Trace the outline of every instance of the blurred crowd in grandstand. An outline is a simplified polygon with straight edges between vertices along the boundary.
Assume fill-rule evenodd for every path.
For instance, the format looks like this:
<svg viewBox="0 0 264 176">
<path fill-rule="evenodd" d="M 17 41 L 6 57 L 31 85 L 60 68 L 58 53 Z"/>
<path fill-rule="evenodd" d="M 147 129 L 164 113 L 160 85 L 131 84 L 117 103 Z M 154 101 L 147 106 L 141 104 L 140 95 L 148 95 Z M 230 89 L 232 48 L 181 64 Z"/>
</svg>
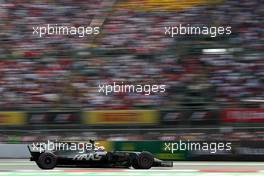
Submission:
<svg viewBox="0 0 264 176">
<path fill-rule="evenodd" d="M 264 100 L 264 60 L 263 56 L 264 42 L 263 30 L 264 4 L 261 0 L 228 0 L 213 4 L 196 5 L 199 0 L 191 0 L 196 6 L 168 11 L 148 6 L 144 11 L 144 1 L 142 1 L 140 10 L 130 7 L 140 2 L 134 0 L 130 3 L 123 0 L 121 6 L 119 1 L 105 0 L 60 0 L 56 1 L 42 0 L 35 1 L 17 0 L 0 0 L 0 108 L 5 109 L 34 108 L 82 108 L 99 109 L 103 108 L 118 109 L 144 108 L 149 107 L 166 109 L 204 107 L 240 107 L 247 106 L 247 100 Z M 54 36 L 47 38 L 39 38 L 33 35 L 32 27 L 43 24 L 64 24 L 73 26 L 88 25 L 92 23 L 101 24 L 101 34 L 97 37 L 80 38 L 76 37 Z M 175 26 L 181 23 L 203 26 L 232 26 L 232 35 L 227 37 L 215 38 L 200 36 L 184 36 L 173 38 L 164 35 L 164 26 Z M 132 84 L 167 84 L 166 93 L 147 96 L 131 93 L 113 94 L 106 96 L 98 92 L 98 83 L 110 83 L 114 81 Z M 215 48 L 225 48 L 229 52 L 223 53 L 206 54 L 201 50 Z M 172 1 L 166 5 L 171 6 L 178 3 Z M 260 106 L 257 102 L 254 106 Z"/>
<path fill-rule="evenodd" d="M 45 142 L 50 141 L 88 141 L 91 139 L 111 141 L 131 141 L 150 140 L 173 141 L 207 141 L 227 141 L 231 142 L 238 141 L 264 141 L 264 130 L 258 130 L 254 132 L 247 131 L 221 132 L 206 132 L 202 131 L 198 132 L 182 132 L 178 131 L 164 132 L 152 132 L 148 133 L 146 132 L 138 134 L 131 133 L 113 134 L 115 133 L 110 134 L 107 132 L 99 134 L 94 132 L 68 132 L 58 133 L 60 132 L 54 133 L 44 133 L 20 134 L 0 133 L 0 143 L 24 143 L 36 141 L 41 141 Z"/>
</svg>

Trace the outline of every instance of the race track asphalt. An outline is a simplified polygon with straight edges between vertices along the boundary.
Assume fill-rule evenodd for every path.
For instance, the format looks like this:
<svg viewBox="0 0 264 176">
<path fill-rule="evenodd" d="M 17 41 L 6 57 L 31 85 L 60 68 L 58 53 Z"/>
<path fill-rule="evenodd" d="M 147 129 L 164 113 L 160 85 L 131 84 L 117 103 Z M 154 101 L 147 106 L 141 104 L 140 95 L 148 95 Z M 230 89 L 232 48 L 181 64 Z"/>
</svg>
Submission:
<svg viewBox="0 0 264 176">
<path fill-rule="evenodd" d="M 224 176 L 257 176 L 264 175 L 264 162 L 174 162 L 174 167 L 170 168 L 153 168 L 150 170 L 121 169 L 107 169 L 85 168 L 63 168 L 59 167 L 52 170 L 41 170 L 37 167 L 35 163 L 25 159 L 0 159 L 0 175 L 20 176 L 33 175 L 37 175 L 41 176 L 44 175 L 61 176 L 66 175 L 71 176 L 76 175 L 109 176 L 153 176 L 151 175 L 158 176 L 171 176 L 175 175 L 180 176 L 217 176 L 215 175 Z"/>
</svg>

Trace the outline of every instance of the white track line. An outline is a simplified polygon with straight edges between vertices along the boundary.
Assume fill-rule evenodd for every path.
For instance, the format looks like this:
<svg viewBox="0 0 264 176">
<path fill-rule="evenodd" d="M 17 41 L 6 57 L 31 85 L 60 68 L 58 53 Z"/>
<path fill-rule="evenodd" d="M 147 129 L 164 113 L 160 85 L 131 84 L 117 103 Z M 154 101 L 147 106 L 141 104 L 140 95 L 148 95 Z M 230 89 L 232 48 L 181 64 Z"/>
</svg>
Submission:
<svg viewBox="0 0 264 176">
<path fill-rule="evenodd" d="M 39 170 L 35 169 L 37 170 L 31 169 L 24 169 L 20 170 L 13 170 L 16 172 L 39 172 L 43 173 L 50 172 L 62 172 L 65 170 Z"/>
<path fill-rule="evenodd" d="M 0 163 L 0 166 L 34 166 L 32 165 L 36 166 L 36 164 L 34 163 Z"/>
<path fill-rule="evenodd" d="M 161 169 L 157 170 L 159 169 L 155 170 L 132 170 L 134 169 L 128 170 L 128 169 L 124 171 L 133 172 L 199 172 L 199 170 L 187 169 L 180 169 L 166 170 Z"/>
<path fill-rule="evenodd" d="M 245 163 L 241 162 L 224 162 L 226 163 L 222 162 L 196 162 L 198 163 L 194 162 L 174 162 L 174 166 L 264 166 L 264 163 L 262 162 L 249 162 Z"/>
</svg>

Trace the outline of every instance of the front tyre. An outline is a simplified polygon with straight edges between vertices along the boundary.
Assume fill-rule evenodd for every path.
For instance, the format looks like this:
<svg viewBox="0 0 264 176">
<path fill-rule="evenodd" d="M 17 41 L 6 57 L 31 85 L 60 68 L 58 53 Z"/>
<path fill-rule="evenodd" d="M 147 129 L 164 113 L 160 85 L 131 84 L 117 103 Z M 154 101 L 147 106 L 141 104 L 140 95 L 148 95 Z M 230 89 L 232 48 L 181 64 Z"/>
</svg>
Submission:
<svg viewBox="0 0 264 176">
<path fill-rule="evenodd" d="M 143 152 L 139 154 L 137 158 L 133 161 L 132 166 L 136 169 L 149 169 L 153 166 L 154 160 L 154 158 L 152 154 L 148 152 Z"/>
<path fill-rule="evenodd" d="M 55 155 L 52 153 L 42 153 L 39 157 L 37 161 L 36 162 L 39 168 L 44 169 L 53 169 L 57 164 L 57 159 L 56 155 Z"/>
</svg>

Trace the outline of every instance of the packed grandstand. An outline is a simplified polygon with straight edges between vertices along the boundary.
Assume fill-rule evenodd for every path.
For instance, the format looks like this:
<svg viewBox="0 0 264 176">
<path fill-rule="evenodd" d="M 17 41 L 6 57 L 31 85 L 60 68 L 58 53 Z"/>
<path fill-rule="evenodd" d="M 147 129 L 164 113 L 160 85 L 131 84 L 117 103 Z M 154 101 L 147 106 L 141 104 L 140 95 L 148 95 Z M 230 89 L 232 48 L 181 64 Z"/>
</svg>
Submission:
<svg viewBox="0 0 264 176">
<path fill-rule="evenodd" d="M 247 99 L 264 99 L 263 88 L 263 23 L 263 4 L 256 0 L 226 1 L 206 5 L 206 1 L 193 0 L 188 3 L 176 3 L 172 1 L 160 2 L 162 9 L 155 7 L 159 5 L 158 1 L 149 1 L 143 2 L 142 9 L 133 8 L 138 1 L 107 3 L 101 0 L 91 1 L 58 1 L 54 2 L 38 1 L 14 1 L 2 0 L 0 15 L 1 32 L 0 67 L 1 74 L 0 81 L 1 109 L 32 108 L 52 108 L 73 107 L 98 109 L 102 108 L 117 109 L 130 109 L 143 107 L 166 108 L 177 108 L 197 106 L 204 107 L 208 106 L 215 107 L 244 107 Z M 76 26 L 90 23 L 95 17 L 103 20 L 101 35 L 92 39 L 60 36 L 52 37 L 48 39 L 37 38 L 32 35 L 32 26 L 38 24 L 57 24 L 64 23 Z M 179 24 L 228 25 L 232 26 L 232 35 L 227 38 L 222 37 L 214 40 L 207 37 L 193 37 L 189 36 L 174 38 L 165 37 L 163 27 L 169 24 Z M 132 83 L 159 83 L 166 84 L 168 89 L 166 94 L 159 95 L 141 96 L 137 94 L 113 94 L 109 96 L 103 96 L 98 93 L 98 82 L 122 81 Z M 213 47 L 213 46 L 231 50 L 226 53 L 208 55 L 202 52 L 202 47 Z M 162 11 L 166 6 L 170 7 L 170 11 Z"/>
<path fill-rule="evenodd" d="M 33 1 L 19 0 L 0 0 L 0 104 L 1 110 L 16 111 L 27 111 L 43 109 L 116 110 L 150 109 L 169 110 L 197 109 L 201 110 L 229 108 L 263 108 L 264 90 L 264 61 L 263 54 L 264 42 L 263 29 L 264 4 L 259 0 L 231 0 L 210 2 L 205 0 L 180 1 L 176 3 L 170 0 L 162 1 L 154 0 L 134 1 L 108 0 L 60 0 L 56 1 L 44 0 Z M 83 25 L 99 25 L 101 30 L 100 35 L 84 38 L 75 37 L 55 36 L 47 38 L 39 38 L 33 35 L 32 26 L 41 24 L 65 24 L 77 27 Z M 224 36 L 213 38 L 206 36 L 179 36 L 172 38 L 164 35 L 164 26 L 180 24 L 187 25 L 232 26 L 232 33 L 229 37 Z M 144 96 L 139 93 L 113 93 L 107 96 L 98 93 L 98 86 L 101 82 L 110 84 L 114 82 L 121 82 L 129 84 L 166 84 L 166 93 Z M 224 133 L 168 133 L 148 134 L 143 138 L 156 139 L 180 138 L 193 139 L 200 139 L 212 138 L 241 140 L 241 138 L 263 140 L 263 132 L 230 132 Z M 16 140 L 29 141 L 49 138 L 53 135 L 43 136 L 38 134 L 28 135 L 7 134 L 2 133 L 0 140 L 6 142 Z M 131 135 L 126 135 L 109 134 L 99 136 L 99 139 L 132 139 L 139 140 L 143 137 L 139 134 Z M 221 53 L 206 53 L 205 49 L 223 49 Z M 59 137 L 74 136 L 70 133 L 59 133 Z M 82 139 L 87 133 L 77 133 L 76 138 Z M 137 9 L 138 3 L 142 5 Z"/>
</svg>

